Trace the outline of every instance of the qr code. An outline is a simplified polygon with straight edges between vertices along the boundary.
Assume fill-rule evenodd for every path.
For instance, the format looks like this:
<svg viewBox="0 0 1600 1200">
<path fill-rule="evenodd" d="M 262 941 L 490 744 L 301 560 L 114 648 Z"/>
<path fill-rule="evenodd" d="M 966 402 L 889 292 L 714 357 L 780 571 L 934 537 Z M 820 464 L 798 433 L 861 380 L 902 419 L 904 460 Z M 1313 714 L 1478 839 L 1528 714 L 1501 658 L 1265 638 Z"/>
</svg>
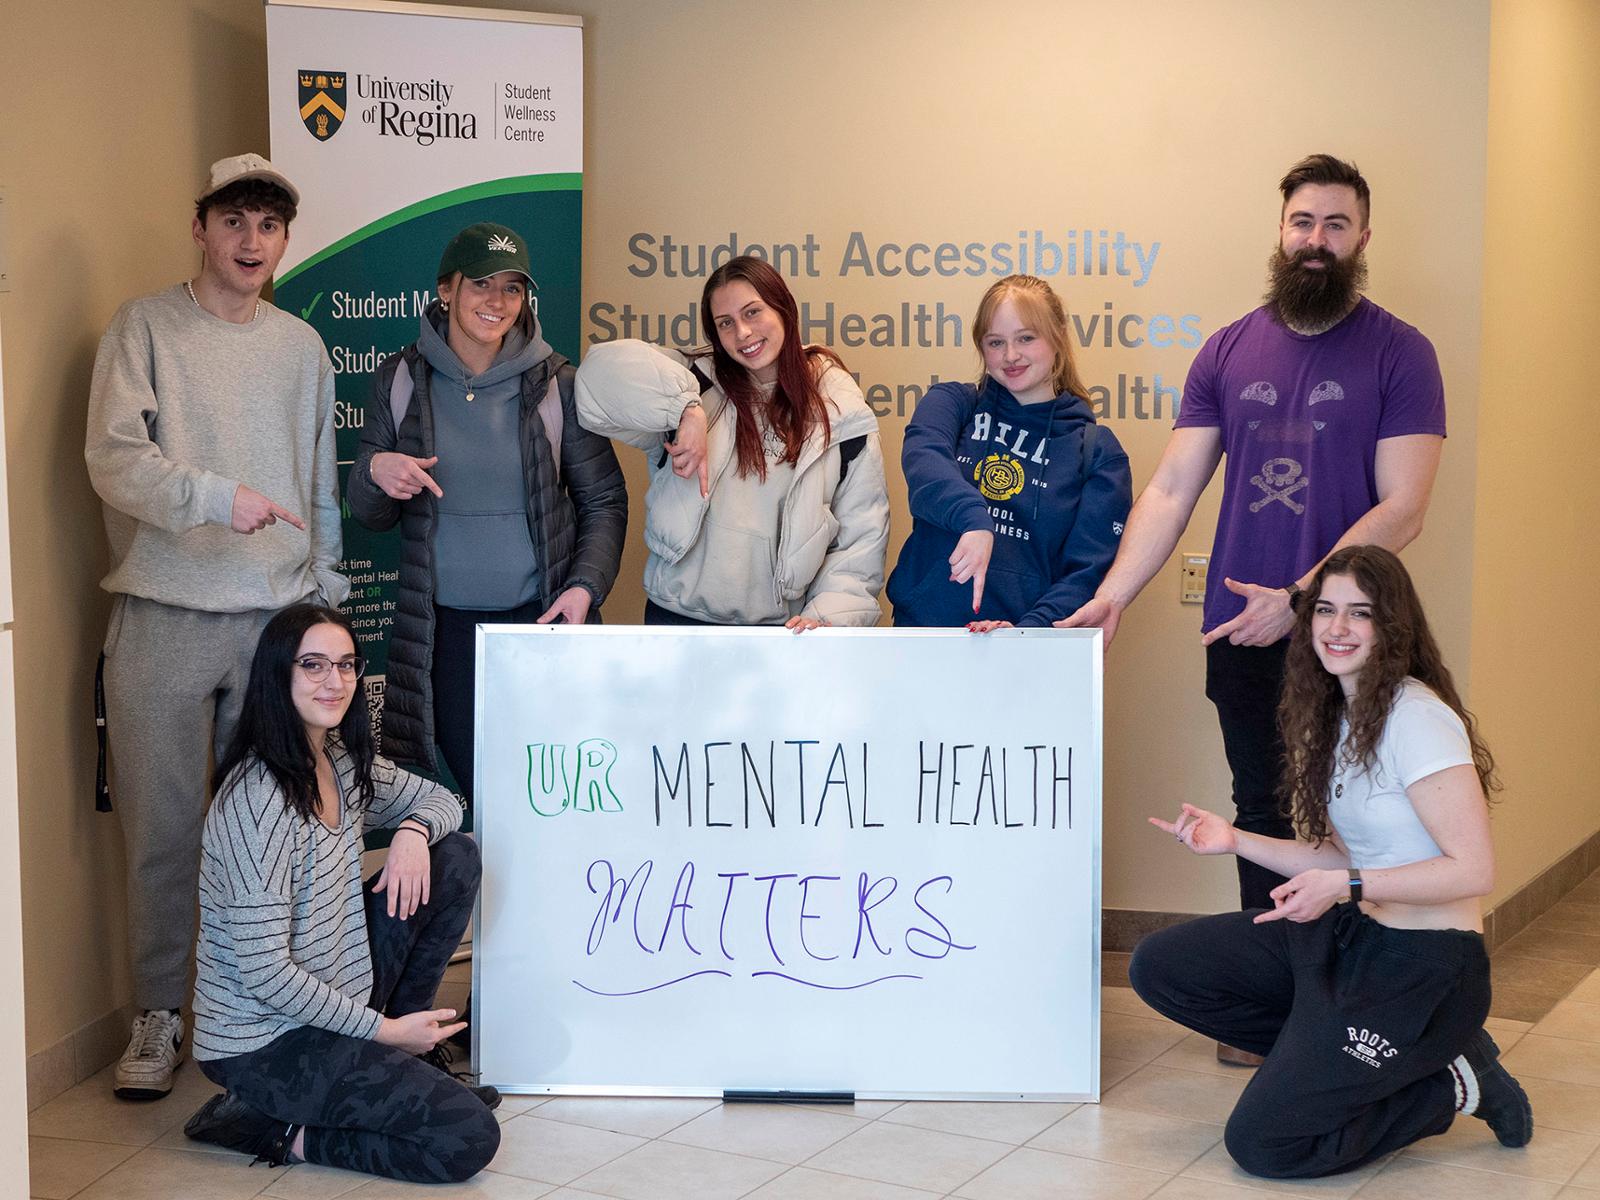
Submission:
<svg viewBox="0 0 1600 1200">
<path fill-rule="evenodd" d="M 381 744 L 386 675 L 367 676 L 366 681 L 366 699 L 370 720 L 374 744 Z"/>
</svg>

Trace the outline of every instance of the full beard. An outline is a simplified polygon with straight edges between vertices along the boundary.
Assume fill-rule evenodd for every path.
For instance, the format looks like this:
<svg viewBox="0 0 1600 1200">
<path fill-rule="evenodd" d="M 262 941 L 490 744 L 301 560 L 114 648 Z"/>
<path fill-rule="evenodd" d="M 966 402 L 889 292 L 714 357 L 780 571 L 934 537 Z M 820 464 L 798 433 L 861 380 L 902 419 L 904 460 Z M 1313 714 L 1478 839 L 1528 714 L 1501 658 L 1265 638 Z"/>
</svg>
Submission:
<svg viewBox="0 0 1600 1200">
<path fill-rule="evenodd" d="M 1269 259 L 1269 288 L 1263 299 L 1283 324 L 1295 329 L 1323 330 L 1332 327 L 1353 308 L 1367 284 L 1367 269 L 1363 252 L 1359 251 L 1343 261 L 1327 250 L 1303 249 L 1292 257 L 1285 255 L 1281 247 L 1276 245 Z M 1305 264 L 1312 261 L 1323 263 L 1322 269 L 1308 268 Z"/>
</svg>

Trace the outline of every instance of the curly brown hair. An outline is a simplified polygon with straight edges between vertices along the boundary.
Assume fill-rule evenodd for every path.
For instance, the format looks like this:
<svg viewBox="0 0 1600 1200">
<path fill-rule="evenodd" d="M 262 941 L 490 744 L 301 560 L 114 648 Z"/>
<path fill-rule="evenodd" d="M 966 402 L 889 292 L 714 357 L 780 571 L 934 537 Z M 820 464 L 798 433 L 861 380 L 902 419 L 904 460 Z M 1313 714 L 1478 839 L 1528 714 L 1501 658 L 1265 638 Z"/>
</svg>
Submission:
<svg viewBox="0 0 1600 1200">
<path fill-rule="evenodd" d="M 1377 545 L 1343 547 L 1326 560 L 1306 593 L 1311 602 L 1300 605 L 1286 659 L 1284 683 L 1278 710 L 1278 722 L 1286 753 L 1281 795 L 1298 832 L 1316 845 L 1327 840 L 1331 832 L 1327 809 L 1330 783 L 1337 761 L 1369 768 L 1399 690 L 1408 676 L 1424 684 L 1461 719 L 1467 732 L 1478 777 L 1486 797 L 1499 788 L 1493 757 L 1479 735 L 1473 715 L 1465 708 L 1434 639 L 1409 573 L 1393 553 Z M 1350 577 L 1371 602 L 1374 640 L 1355 695 L 1348 705 L 1340 681 L 1323 667 L 1312 644 L 1311 623 L 1325 580 L 1331 576 Z M 1341 744 L 1341 725 L 1348 721 L 1348 733 Z"/>
</svg>

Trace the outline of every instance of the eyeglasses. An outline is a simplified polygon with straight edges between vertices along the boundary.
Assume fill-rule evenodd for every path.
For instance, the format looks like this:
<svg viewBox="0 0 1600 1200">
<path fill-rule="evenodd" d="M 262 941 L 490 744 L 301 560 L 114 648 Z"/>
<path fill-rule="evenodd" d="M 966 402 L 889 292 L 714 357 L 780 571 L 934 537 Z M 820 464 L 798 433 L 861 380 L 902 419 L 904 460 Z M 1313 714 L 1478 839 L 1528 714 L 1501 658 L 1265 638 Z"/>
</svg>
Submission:
<svg viewBox="0 0 1600 1200">
<path fill-rule="evenodd" d="M 327 677 L 330 671 L 336 668 L 343 679 L 354 680 L 363 674 L 366 666 L 364 658 L 359 654 L 336 662 L 325 656 L 313 654 L 304 656 L 294 661 L 312 683 L 320 682 Z"/>
</svg>

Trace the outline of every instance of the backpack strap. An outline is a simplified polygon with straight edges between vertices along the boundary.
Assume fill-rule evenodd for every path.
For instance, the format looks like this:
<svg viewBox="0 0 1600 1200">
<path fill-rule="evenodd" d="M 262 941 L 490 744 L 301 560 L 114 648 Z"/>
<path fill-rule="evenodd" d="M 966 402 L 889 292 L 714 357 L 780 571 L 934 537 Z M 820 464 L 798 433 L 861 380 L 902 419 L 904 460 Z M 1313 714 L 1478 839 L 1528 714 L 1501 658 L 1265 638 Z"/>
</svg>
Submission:
<svg viewBox="0 0 1600 1200">
<path fill-rule="evenodd" d="M 415 388 L 415 384 L 412 373 L 412 363 L 407 357 L 405 352 L 401 352 L 401 363 L 397 365 L 390 387 L 389 402 L 395 435 L 398 439 L 400 427 L 408 411 Z"/>
<path fill-rule="evenodd" d="M 840 455 L 840 464 L 839 479 L 842 484 L 850 465 L 865 447 L 867 435 L 863 434 L 846 440 L 840 443 L 839 447 Z"/>
<path fill-rule="evenodd" d="M 562 440 L 564 429 L 564 414 L 559 385 L 559 370 L 552 370 L 545 393 L 537 408 L 551 451 L 558 480 L 561 470 Z"/>
</svg>

